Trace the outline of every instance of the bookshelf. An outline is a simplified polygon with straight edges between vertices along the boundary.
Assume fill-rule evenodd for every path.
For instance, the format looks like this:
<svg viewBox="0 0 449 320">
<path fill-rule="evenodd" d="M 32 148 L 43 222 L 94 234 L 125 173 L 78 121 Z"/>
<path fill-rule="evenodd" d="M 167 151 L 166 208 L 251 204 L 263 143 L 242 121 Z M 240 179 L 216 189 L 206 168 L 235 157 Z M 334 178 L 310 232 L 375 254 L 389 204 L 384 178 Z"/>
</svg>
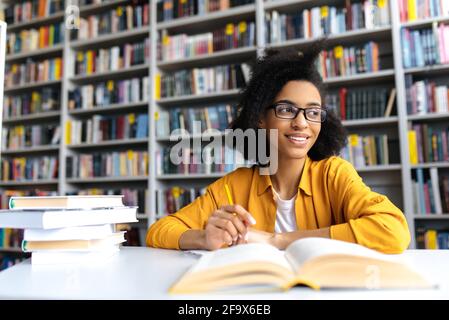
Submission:
<svg viewBox="0 0 449 320">
<path fill-rule="evenodd" d="M 169 136 L 158 136 L 155 121 L 161 112 L 177 109 L 201 108 L 236 102 L 240 89 L 234 88 L 196 94 L 184 94 L 157 97 L 156 83 L 159 75 L 173 74 L 180 71 L 244 63 L 260 55 L 265 47 L 305 47 L 313 41 L 313 37 L 271 42 L 267 37 L 266 17 L 276 11 L 280 14 L 290 14 L 319 6 L 344 6 L 344 0 L 286 0 L 270 1 L 256 0 L 251 3 L 199 15 L 187 16 L 166 21 L 158 21 L 157 12 L 158 1 L 142 1 L 138 4 L 148 4 L 149 24 L 108 34 L 102 34 L 90 39 L 73 39 L 70 30 L 65 31 L 64 42 L 53 47 L 25 53 L 16 53 L 6 56 L 7 63 L 20 63 L 29 58 L 41 59 L 63 57 L 64 73 L 60 80 L 42 81 L 5 87 L 5 95 L 18 95 L 34 90 L 51 87 L 61 92 L 58 110 L 16 116 L 3 119 L 3 125 L 8 126 L 37 124 L 41 121 L 59 123 L 62 132 L 60 142 L 57 146 L 42 146 L 1 152 L 5 157 L 55 154 L 60 161 L 58 178 L 39 181 L 0 181 L 0 187 L 4 190 L 16 189 L 21 190 L 38 188 L 63 194 L 77 192 L 91 188 L 148 190 L 145 199 L 145 209 L 137 215 L 145 228 L 159 218 L 156 193 L 176 186 L 201 189 L 226 173 L 157 174 L 157 156 L 162 149 L 173 145 Z M 343 87 L 360 89 L 372 87 L 396 88 L 396 99 L 392 114 L 388 117 L 373 117 L 361 119 L 347 119 L 342 121 L 350 134 L 370 135 L 385 134 L 395 143 L 389 147 L 395 161 L 384 164 L 356 167 L 359 173 L 370 187 L 391 197 L 394 203 L 404 211 L 412 233 L 412 249 L 416 244 L 415 222 L 418 226 L 426 225 L 429 220 L 446 226 L 446 215 L 418 216 L 413 207 L 413 185 L 412 172 L 418 168 L 437 168 L 442 173 L 449 172 L 449 165 L 445 161 L 411 164 L 408 140 L 408 130 L 413 123 L 444 124 L 449 120 L 448 113 L 411 115 L 407 113 L 407 97 L 406 76 L 410 75 L 418 80 L 428 78 L 446 79 L 449 65 L 427 66 L 404 68 L 401 37 L 401 29 L 406 28 L 417 30 L 431 27 L 433 23 L 449 23 L 449 17 L 422 18 L 411 22 L 401 21 L 397 1 L 388 1 L 390 18 L 389 23 L 369 28 L 358 28 L 328 35 L 328 47 L 362 45 L 369 40 L 382 44 L 384 65 L 376 71 L 329 77 L 324 80 L 330 92 L 336 92 Z M 182 35 L 192 36 L 225 26 L 229 23 L 237 24 L 242 21 L 250 21 L 255 23 L 254 44 L 205 54 L 170 60 L 158 60 L 158 42 L 163 32 L 170 36 Z M 66 158 L 75 155 L 117 151 L 123 152 L 129 149 L 148 152 L 148 174 L 136 177 L 132 176 L 76 178 L 66 176 Z M 148 137 L 69 144 L 66 139 L 68 132 L 67 121 L 87 121 L 97 115 L 107 117 L 130 114 L 148 114 Z M 105 49 L 141 41 L 149 37 L 149 57 L 144 63 L 110 71 L 86 74 L 75 74 L 75 65 L 78 52 L 96 49 Z M 78 88 L 98 85 L 105 81 L 148 77 L 147 94 L 142 99 L 124 102 L 113 102 L 81 108 L 69 108 L 70 100 L 69 93 Z M 80 18 L 86 18 L 92 15 L 104 14 L 122 5 L 127 6 L 131 1 L 121 0 L 89 5 L 79 7 Z M 37 27 L 63 21 L 65 15 L 60 12 L 47 16 L 9 26 L 9 32 L 18 32 L 23 29 Z M 193 134 L 191 140 L 200 139 L 201 135 Z"/>
</svg>

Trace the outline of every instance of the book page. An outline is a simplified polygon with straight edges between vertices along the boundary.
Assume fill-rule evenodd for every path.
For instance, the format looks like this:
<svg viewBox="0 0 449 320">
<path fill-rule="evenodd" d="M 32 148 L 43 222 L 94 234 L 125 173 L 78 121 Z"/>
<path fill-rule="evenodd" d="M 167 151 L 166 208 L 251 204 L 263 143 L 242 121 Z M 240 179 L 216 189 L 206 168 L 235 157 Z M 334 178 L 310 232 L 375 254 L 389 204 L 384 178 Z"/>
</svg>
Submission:
<svg viewBox="0 0 449 320">
<path fill-rule="evenodd" d="M 286 248 L 286 257 L 287 259 L 293 267 L 295 271 L 299 270 L 302 265 L 306 262 L 317 257 L 328 255 L 340 254 L 377 259 L 387 261 L 394 261 L 393 257 L 380 253 L 357 244 L 336 240 L 321 238 L 306 238 L 295 241 Z"/>
<path fill-rule="evenodd" d="M 268 262 L 276 264 L 288 269 L 288 270 L 292 270 L 292 268 L 287 261 L 285 257 L 284 252 L 272 246 L 264 244 L 244 244 L 236 246 L 205 253 L 198 262 L 190 271 L 192 272 L 196 272 L 212 268 L 229 266 L 249 262 Z"/>
</svg>

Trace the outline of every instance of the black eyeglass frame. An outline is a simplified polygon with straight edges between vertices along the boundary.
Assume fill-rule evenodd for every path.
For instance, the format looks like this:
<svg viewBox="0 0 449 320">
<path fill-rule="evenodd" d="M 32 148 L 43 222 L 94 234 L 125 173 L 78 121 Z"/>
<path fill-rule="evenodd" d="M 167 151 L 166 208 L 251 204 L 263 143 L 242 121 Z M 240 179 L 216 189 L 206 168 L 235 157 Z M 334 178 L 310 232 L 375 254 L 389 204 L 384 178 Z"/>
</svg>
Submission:
<svg viewBox="0 0 449 320">
<path fill-rule="evenodd" d="M 269 109 L 274 109 L 275 113 L 275 116 L 280 119 L 287 120 L 291 120 L 296 119 L 296 118 L 301 111 L 303 111 L 304 118 L 308 121 L 316 123 L 322 123 L 326 121 L 327 115 L 327 111 L 325 108 L 319 107 L 315 107 L 301 108 L 293 104 L 285 102 L 281 102 L 270 105 L 266 108 Z M 279 116 L 276 109 L 276 108 L 281 105 L 286 105 L 291 106 L 295 111 L 296 109 L 295 114 L 293 118 L 287 118 Z M 308 117 L 306 114 L 306 110 L 312 110 L 310 109 L 316 110 L 320 110 L 321 114 L 321 119 L 320 121 L 308 119 Z"/>
</svg>

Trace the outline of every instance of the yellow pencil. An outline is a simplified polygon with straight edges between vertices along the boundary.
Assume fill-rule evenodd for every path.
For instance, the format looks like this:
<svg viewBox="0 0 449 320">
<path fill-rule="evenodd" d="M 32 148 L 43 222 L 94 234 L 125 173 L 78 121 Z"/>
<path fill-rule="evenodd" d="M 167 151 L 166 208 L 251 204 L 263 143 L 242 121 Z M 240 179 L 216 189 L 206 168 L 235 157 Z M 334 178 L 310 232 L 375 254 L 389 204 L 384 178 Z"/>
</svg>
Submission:
<svg viewBox="0 0 449 320">
<path fill-rule="evenodd" d="M 229 204 L 232 205 L 234 204 L 231 193 L 230 192 L 229 186 L 226 183 L 225 185 L 225 189 L 227 196 Z"/>
</svg>

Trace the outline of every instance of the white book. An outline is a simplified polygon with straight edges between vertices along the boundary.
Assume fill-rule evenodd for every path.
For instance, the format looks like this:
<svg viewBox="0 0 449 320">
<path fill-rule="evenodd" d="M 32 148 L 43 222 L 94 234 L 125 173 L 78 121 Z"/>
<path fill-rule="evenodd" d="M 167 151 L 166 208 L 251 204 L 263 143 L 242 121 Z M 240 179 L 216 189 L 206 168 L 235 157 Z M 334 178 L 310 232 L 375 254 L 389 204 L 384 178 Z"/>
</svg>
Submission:
<svg viewBox="0 0 449 320">
<path fill-rule="evenodd" d="M 67 240 L 81 240 L 100 239 L 109 236 L 114 233 L 114 224 L 102 224 L 104 225 L 81 226 L 71 227 L 52 229 L 24 229 L 24 235 L 23 240 L 30 241 L 44 241 Z"/>
<path fill-rule="evenodd" d="M 443 213 L 441 199 L 439 187 L 439 183 L 438 170 L 435 166 L 429 169 L 430 173 L 432 187 L 434 199 L 436 214 L 441 214 Z"/>
<path fill-rule="evenodd" d="M 82 251 L 75 251 L 71 252 L 65 251 L 37 251 L 32 253 L 31 258 L 31 264 L 34 265 L 64 264 L 82 264 L 103 263 L 107 262 L 109 258 L 113 257 L 115 255 L 119 252 L 119 246 L 114 246 L 104 250 L 92 251 L 88 252 Z"/>
<path fill-rule="evenodd" d="M 65 240 L 31 241 L 22 240 L 22 250 L 25 252 L 50 251 L 68 251 L 83 252 L 100 251 L 107 250 L 120 244 L 126 241 L 124 234 L 127 232 L 123 231 L 121 232 L 117 232 L 105 237 L 100 239 L 78 240 Z"/>
<path fill-rule="evenodd" d="M 69 227 L 89 225 L 138 222 L 136 218 L 137 207 L 121 207 L 123 208 L 105 209 L 93 209 L 89 210 L 85 209 L 43 209 L 39 210 L 35 209 L 27 210 L 28 209 L 18 210 L 0 210 L 0 228 L 10 228 L 29 229 L 27 228 L 49 229 Z"/>
<path fill-rule="evenodd" d="M 14 196 L 9 199 L 9 208 L 12 209 L 66 209 L 80 209 L 99 208 L 122 207 L 124 206 L 123 201 L 123 195 L 76 195 L 72 196 Z"/>
</svg>

